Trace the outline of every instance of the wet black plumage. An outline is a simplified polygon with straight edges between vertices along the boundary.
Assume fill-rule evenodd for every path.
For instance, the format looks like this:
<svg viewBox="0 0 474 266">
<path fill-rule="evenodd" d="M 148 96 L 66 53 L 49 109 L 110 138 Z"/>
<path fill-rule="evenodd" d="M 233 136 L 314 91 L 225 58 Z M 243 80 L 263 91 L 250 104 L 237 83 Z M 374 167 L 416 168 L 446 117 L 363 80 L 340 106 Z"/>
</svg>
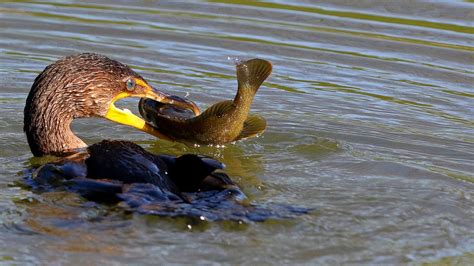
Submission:
<svg viewBox="0 0 474 266">
<path fill-rule="evenodd" d="M 182 192 L 193 192 L 200 191 L 203 180 L 210 175 L 217 169 L 223 169 L 224 165 L 216 160 L 205 156 L 190 154 L 186 154 L 178 157 L 166 155 L 155 155 L 146 151 L 142 147 L 127 141 L 105 140 L 97 144 L 91 145 L 88 149 L 89 156 L 85 161 L 88 170 L 87 177 L 94 179 L 109 179 L 121 181 L 125 184 L 138 183 L 149 183 L 159 187 L 163 190 L 171 192 L 178 195 Z M 202 184 L 207 188 L 210 184 Z M 212 189 L 219 189 L 215 185 Z"/>
</svg>

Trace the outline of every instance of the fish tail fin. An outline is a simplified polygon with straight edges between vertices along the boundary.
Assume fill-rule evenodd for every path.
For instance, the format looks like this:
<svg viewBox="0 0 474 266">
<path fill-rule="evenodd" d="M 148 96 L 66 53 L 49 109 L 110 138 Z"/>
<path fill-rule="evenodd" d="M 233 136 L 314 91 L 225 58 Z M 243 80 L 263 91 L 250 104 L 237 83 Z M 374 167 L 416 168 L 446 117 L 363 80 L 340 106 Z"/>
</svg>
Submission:
<svg viewBox="0 0 474 266">
<path fill-rule="evenodd" d="M 267 77 L 271 74 L 272 70 L 272 64 L 265 60 L 256 58 L 246 61 L 237 64 L 236 69 L 237 67 L 237 77 L 239 88 L 244 88 L 244 87 L 252 89 L 256 92 L 261 85 Z"/>
</svg>

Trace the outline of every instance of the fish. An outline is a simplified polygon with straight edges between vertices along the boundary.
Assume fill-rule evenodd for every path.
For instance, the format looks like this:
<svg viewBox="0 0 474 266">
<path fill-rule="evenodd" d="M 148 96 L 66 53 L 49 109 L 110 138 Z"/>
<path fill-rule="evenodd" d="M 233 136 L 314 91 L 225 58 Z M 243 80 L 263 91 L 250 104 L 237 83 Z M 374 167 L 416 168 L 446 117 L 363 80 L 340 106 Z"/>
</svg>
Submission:
<svg viewBox="0 0 474 266">
<path fill-rule="evenodd" d="M 236 94 L 233 100 L 227 100 L 219 102 L 211 106 L 197 116 L 195 112 L 167 103 L 164 104 L 153 100 L 142 98 L 139 103 L 139 110 L 141 115 L 147 123 L 160 132 L 167 138 L 173 141 L 205 145 L 220 145 L 261 135 L 264 131 L 267 124 L 265 119 L 259 115 L 249 114 L 253 100 L 258 90 L 262 84 L 270 75 L 272 71 L 272 65 L 269 61 L 262 59 L 257 58 L 236 63 L 236 73 L 238 85 Z M 183 99 L 177 96 L 173 96 L 182 101 Z"/>
</svg>

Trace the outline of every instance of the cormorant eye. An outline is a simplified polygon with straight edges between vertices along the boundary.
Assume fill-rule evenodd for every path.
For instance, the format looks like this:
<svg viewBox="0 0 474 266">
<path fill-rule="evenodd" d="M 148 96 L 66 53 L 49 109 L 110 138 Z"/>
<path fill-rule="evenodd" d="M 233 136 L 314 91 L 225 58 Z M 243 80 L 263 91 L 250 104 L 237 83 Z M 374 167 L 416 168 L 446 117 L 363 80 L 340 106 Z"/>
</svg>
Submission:
<svg viewBox="0 0 474 266">
<path fill-rule="evenodd" d="M 134 79 L 128 79 L 126 82 L 127 90 L 132 91 L 136 88 L 135 87 L 136 84 Z"/>
</svg>

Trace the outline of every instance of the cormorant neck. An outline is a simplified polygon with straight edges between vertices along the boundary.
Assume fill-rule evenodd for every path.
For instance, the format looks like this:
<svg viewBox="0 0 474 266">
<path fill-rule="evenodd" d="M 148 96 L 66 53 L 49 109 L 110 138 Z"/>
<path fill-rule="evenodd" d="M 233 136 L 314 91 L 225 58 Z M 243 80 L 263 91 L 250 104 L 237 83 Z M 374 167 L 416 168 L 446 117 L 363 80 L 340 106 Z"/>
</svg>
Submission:
<svg viewBox="0 0 474 266">
<path fill-rule="evenodd" d="M 74 117 L 71 110 L 62 103 L 55 101 L 40 105 L 34 98 L 30 105 L 25 106 L 24 126 L 24 130 L 27 136 L 28 142 L 33 155 L 37 156 L 50 155 L 48 154 L 60 156 L 71 153 L 88 146 L 72 132 L 70 126 Z"/>
</svg>

